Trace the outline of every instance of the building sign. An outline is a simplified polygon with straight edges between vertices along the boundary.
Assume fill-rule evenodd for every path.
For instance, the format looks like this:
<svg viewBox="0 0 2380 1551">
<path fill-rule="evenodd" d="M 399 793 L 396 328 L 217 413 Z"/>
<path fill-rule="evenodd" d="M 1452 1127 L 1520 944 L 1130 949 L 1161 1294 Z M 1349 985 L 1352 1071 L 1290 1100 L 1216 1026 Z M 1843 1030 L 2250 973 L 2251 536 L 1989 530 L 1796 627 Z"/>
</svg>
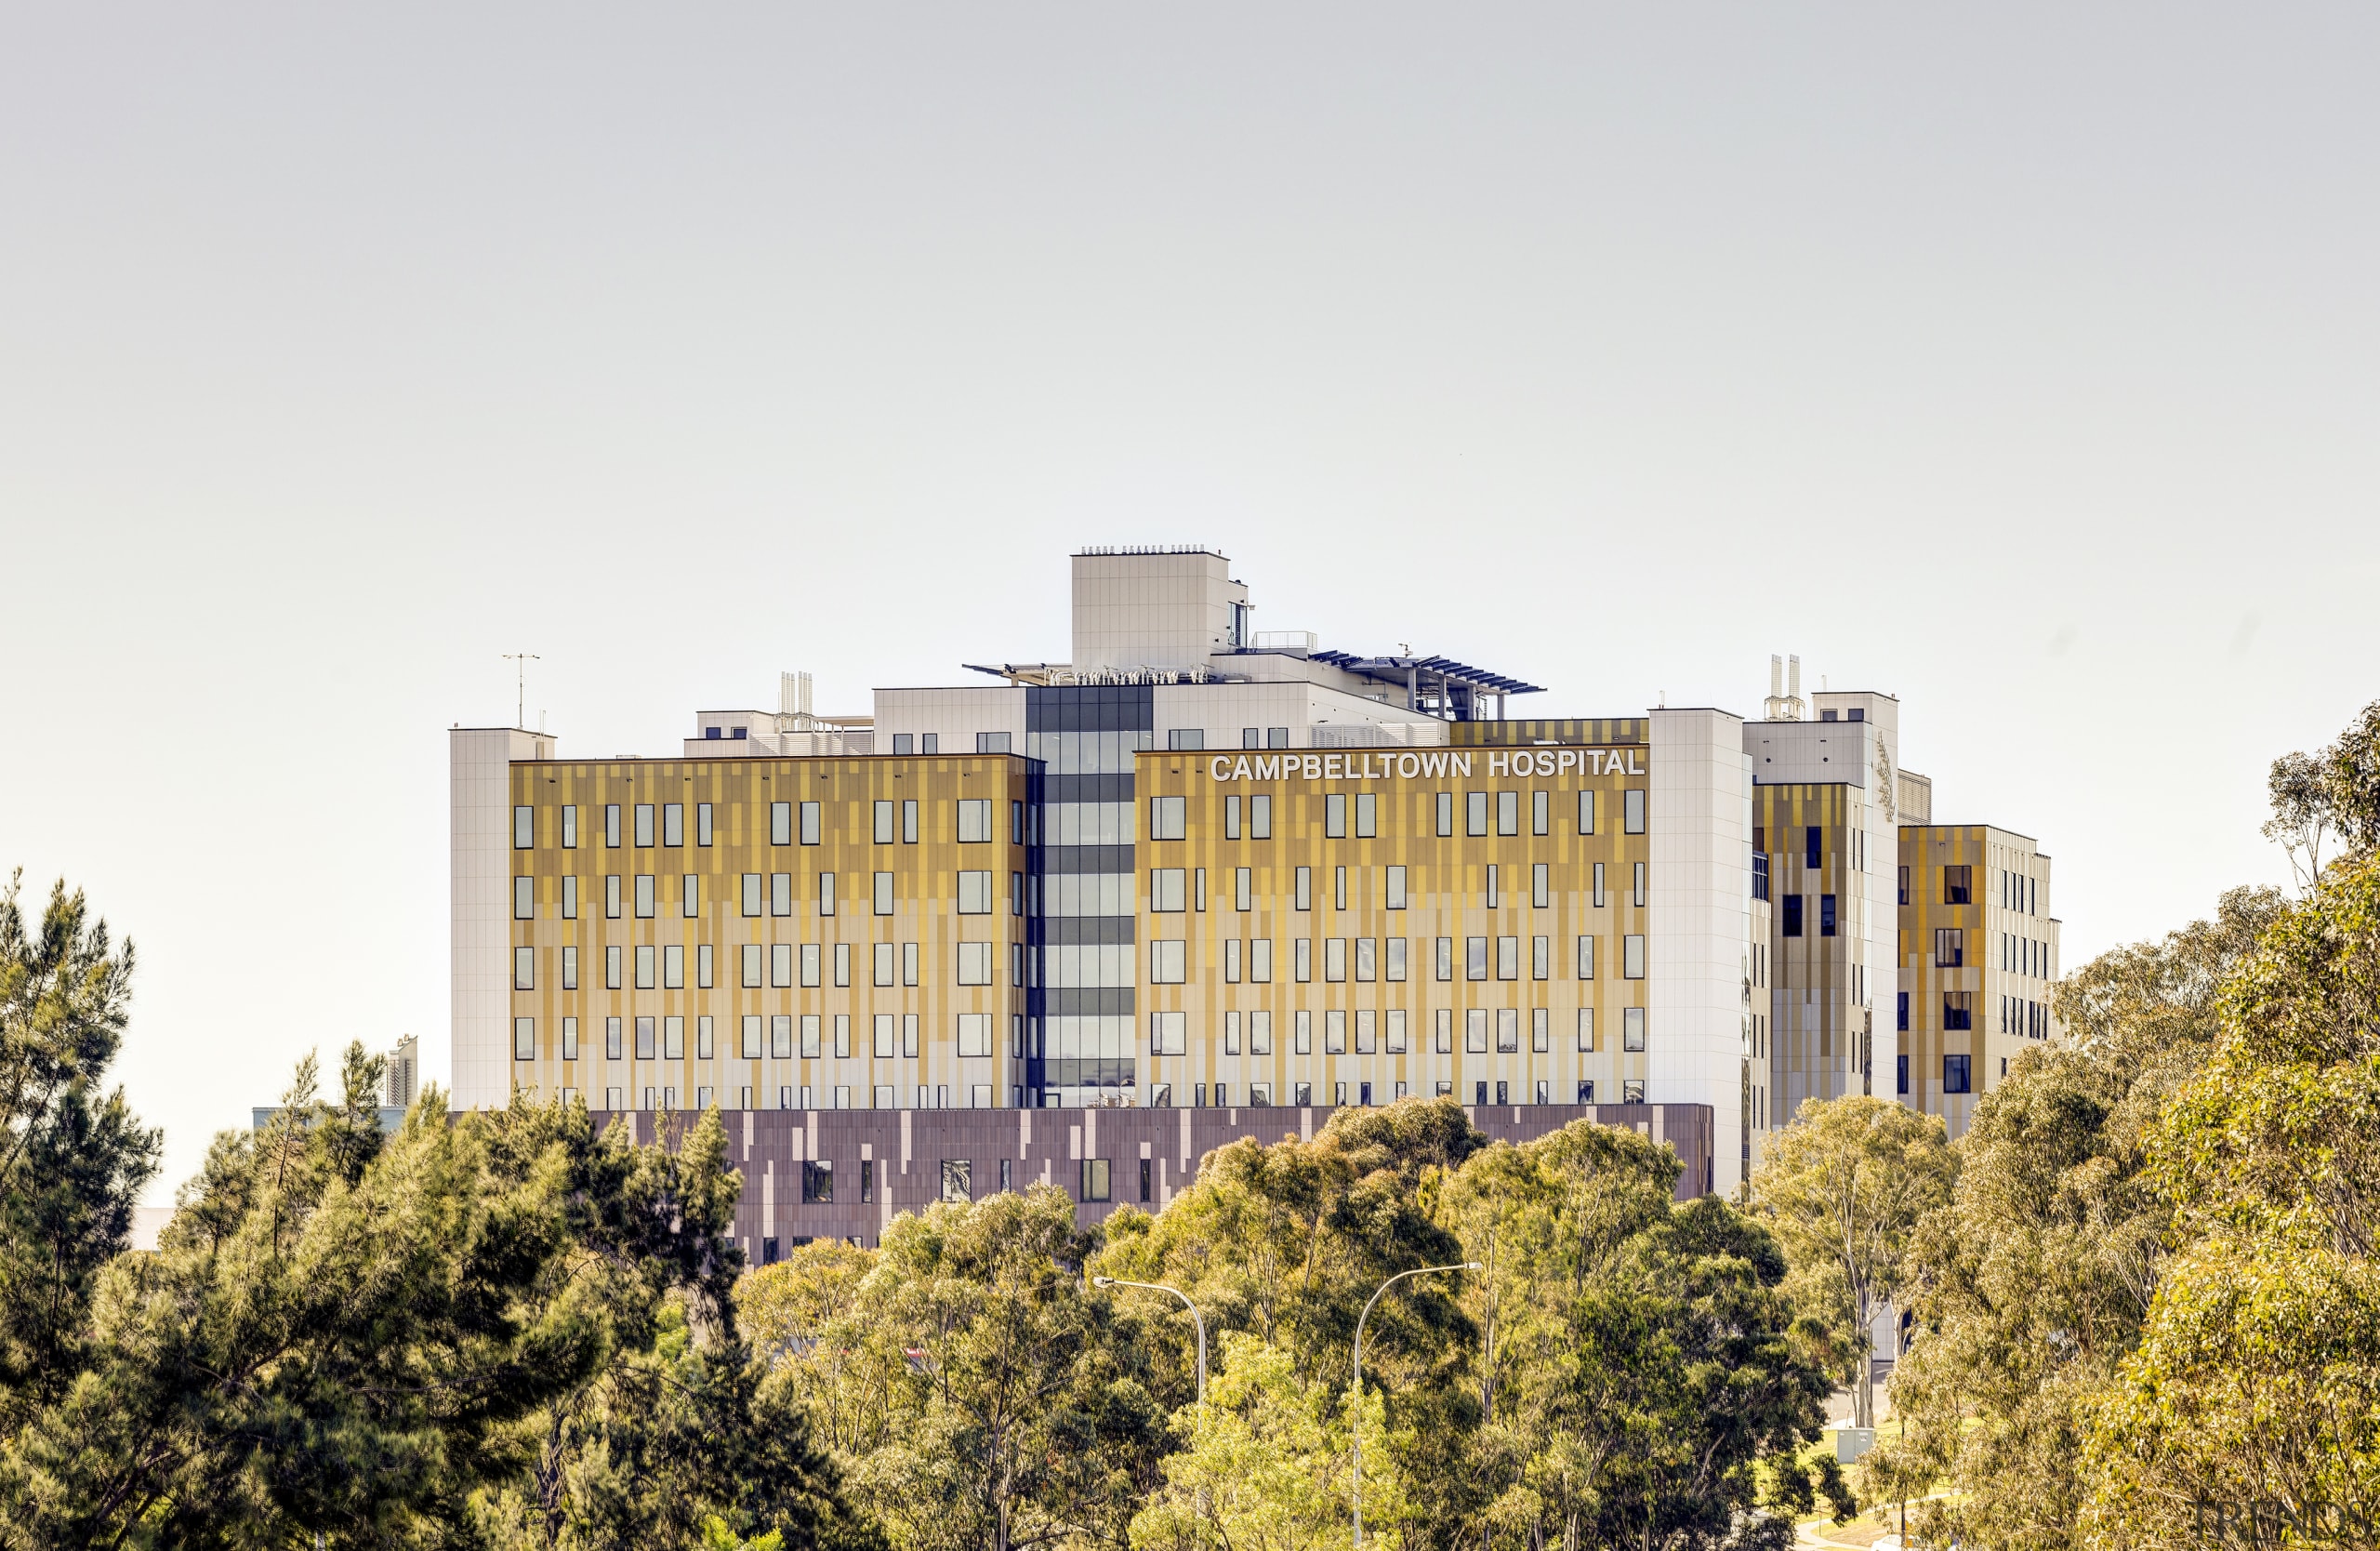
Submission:
<svg viewBox="0 0 2380 1551">
<path fill-rule="evenodd" d="M 1218 782 L 1289 780 L 1324 781 L 1473 778 L 1480 755 L 1486 755 L 1486 774 L 1491 777 L 1553 776 L 1571 773 L 1613 776 L 1645 776 L 1643 747 L 1606 749 L 1542 748 L 1510 749 L 1369 750 L 1294 752 L 1211 756 L 1207 762 L 1210 778 Z"/>
</svg>

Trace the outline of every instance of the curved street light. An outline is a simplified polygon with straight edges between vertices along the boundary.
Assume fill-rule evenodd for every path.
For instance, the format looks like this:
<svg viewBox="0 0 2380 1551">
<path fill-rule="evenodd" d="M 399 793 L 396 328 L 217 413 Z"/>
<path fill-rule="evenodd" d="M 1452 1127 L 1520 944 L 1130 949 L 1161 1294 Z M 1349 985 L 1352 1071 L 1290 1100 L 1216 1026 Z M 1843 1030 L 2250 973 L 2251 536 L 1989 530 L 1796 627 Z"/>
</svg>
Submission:
<svg viewBox="0 0 2380 1551">
<path fill-rule="evenodd" d="M 1098 1276 L 1091 1279 L 1095 1287 L 1124 1286 L 1165 1292 L 1181 1301 L 1192 1315 L 1197 1331 L 1197 1372 L 1198 1402 L 1203 1405 L 1207 1397 L 1207 1343 L 1202 1316 L 1194 1302 L 1179 1290 L 1170 1286 Z"/>
<path fill-rule="evenodd" d="M 1359 1319 L 1354 1343 L 1355 1412 L 1352 1425 L 1353 1454 L 1353 1544 L 1360 1551 L 1362 1531 L 1360 1461 L 1361 1404 L 1362 1400 L 1361 1351 L 1364 1327 L 1374 1306 L 1391 1286 L 1407 1278 L 1427 1274 L 1483 1269 L 1481 1263 L 1461 1263 L 1450 1265 L 1421 1267 L 1398 1273 L 1382 1283 L 1368 1302 Z"/>
</svg>

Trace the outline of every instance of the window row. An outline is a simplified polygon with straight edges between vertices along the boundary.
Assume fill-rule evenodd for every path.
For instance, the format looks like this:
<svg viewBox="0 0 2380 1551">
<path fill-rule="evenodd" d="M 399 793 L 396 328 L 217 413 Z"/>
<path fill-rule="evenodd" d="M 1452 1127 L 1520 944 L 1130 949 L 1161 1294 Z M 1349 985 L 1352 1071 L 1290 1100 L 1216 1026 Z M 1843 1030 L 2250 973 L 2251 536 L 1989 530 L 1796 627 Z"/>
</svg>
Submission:
<svg viewBox="0 0 2380 1551">
<path fill-rule="evenodd" d="M 632 827 L 623 835 L 623 804 L 605 804 L 601 809 L 602 845 L 610 848 L 681 847 L 687 843 L 685 803 L 626 804 Z M 770 844 L 797 844 L 814 845 L 822 843 L 823 803 L 816 802 L 779 802 L 769 804 Z M 873 844 L 919 843 L 919 803 L 917 800 L 874 800 L 871 804 Z M 993 799 L 954 800 L 953 832 L 959 843 L 991 843 L 997 839 Z M 555 842 L 562 849 L 579 848 L 582 807 L 574 803 L 553 808 Z M 524 804 L 513 807 L 513 849 L 529 851 L 537 845 L 536 807 Z M 694 803 L 693 844 L 705 848 L 714 843 L 713 803 Z M 1025 842 L 1025 803 L 1010 801 L 1009 828 L 1011 843 Z"/>
<path fill-rule="evenodd" d="M 852 944 L 747 944 L 735 948 L 741 988 L 821 988 L 830 961 L 833 985 L 841 988 L 852 985 Z M 600 951 L 603 989 L 622 990 L 625 967 L 635 989 L 681 989 L 687 987 L 690 957 L 694 988 L 710 989 L 716 986 L 714 945 L 701 944 L 690 948 L 681 945 L 605 946 Z M 570 945 L 545 950 L 522 945 L 513 949 L 513 990 L 536 990 L 539 952 L 552 954 L 562 991 L 580 990 L 582 948 Z M 919 986 L 919 942 L 870 944 L 870 985 L 879 988 Z M 952 962 L 956 985 L 989 987 L 998 982 L 1001 944 L 963 941 L 953 945 Z M 1006 949 L 1008 985 L 1026 985 L 1025 948 L 1012 942 Z"/>
<path fill-rule="evenodd" d="M 1971 1030 L 1973 1027 L 1973 993 L 1964 991 L 1947 991 L 1942 993 L 1942 1013 L 1940 1027 L 1945 1030 Z M 1911 992 L 1897 992 L 1897 1025 L 1898 1031 L 1908 1031 L 1911 1027 Z"/>
<path fill-rule="evenodd" d="M 1461 832 L 1465 837 L 1516 836 L 1522 834 L 1522 799 L 1528 799 L 1527 834 L 1544 836 L 1552 833 L 1554 792 L 1503 790 L 1435 793 L 1432 808 L 1435 836 L 1451 839 L 1456 833 L 1458 795 L 1461 798 Z M 1324 836 L 1332 839 L 1378 837 L 1379 801 L 1377 792 L 1328 793 L 1323 796 Z M 1223 803 L 1223 838 L 1227 841 L 1273 839 L 1272 794 L 1226 795 Z M 1181 796 L 1150 797 L 1149 835 L 1153 841 L 1186 840 L 1187 798 Z M 1646 833 L 1646 792 L 1641 788 L 1622 791 L 1621 830 L 1630 836 Z M 1576 792 L 1574 819 L 1577 835 L 1597 834 L 1598 793 L 1591 789 Z"/>
<path fill-rule="evenodd" d="M 743 1059 L 822 1059 L 829 1048 L 827 1020 L 817 1014 L 760 1016 L 742 1015 L 734 1055 Z M 672 1015 L 604 1018 L 603 1059 L 677 1060 L 689 1058 L 687 1017 Z M 919 1055 L 919 1015 L 876 1014 L 869 1022 L 864 1054 L 873 1059 L 910 1059 Z M 953 1053 L 961 1059 L 992 1058 L 996 1054 L 996 1014 L 985 1013 L 955 1014 Z M 538 1056 L 536 1017 L 514 1018 L 514 1060 L 530 1062 Z M 831 1016 L 831 1050 L 835 1059 L 853 1058 L 853 1016 L 840 1014 Z M 703 1014 L 694 1019 L 692 1059 L 714 1059 L 714 1018 Z M 561 1017 L 560 1060 L 581 1059 L 579 1018 Z M 1012 1015 L 1012 1054 L 1022 1050 L 1024 1017 Z"/>
<path fill-rule="evenodd" d="M 1153 914 L 1207 910 L 1207 868 L 1158 868 L 1150 870 L 1149 907 Z M 1384 867 L 1379 896 L 1387 909 L 1403 910 L 1408 906 L 1408 868 L 1401 864 Z M 1231 868 L 1230 908 L 1248 913 L 1258 908 L 1253 868 Z M 1550 864 L 1529 864 L 1526 896 L 1531 908 L 1550 908 L 1553 903 Z M 1290 899 L 1293 910 L 1306 912 L 1315 909 L 1315 868 L 1299 865 L 1292 871 Z M 1489 863 L 1485 869 L 1485 903 L 1492 909 L 1506 904 L 1505 867 Z M 1349 908 L 1350 868 L 1342 865 L 1330 868 L 1331 908 L 1343 911 Z M 1647 900 L 1647 865 L 1633 863 L 1629 895 L 1633 906 L 1644 908 Z M 1606 863 L 1593 863 L 1591 895 L 1594 908 L 1607 906 Z"/>
<path fill-rule="evenodd" d="M 2048 979 L 2052 974 L 2049 957 L 2049 946 L 2045 941 L 2029 938 L 2014 934 L 2001 934 L 2001 970 L 2032 978 Z"/>
<path fill-rule="evenodd" d="M 1967 1054 L 1943 1055 L 1941 1091 L 1946 1094 L 1964 1094 L 1971 1092 L 1971 1057 Z M 1897 1094 L 1905 1095 L 1910 1094 L 1910 1057 L 1904 1054 L 1897 1057 Z"/>
<path fill-rule="evenodd" d="M 840 897 L 850 892 L 838 884 L 839 877 L 867 878 L 865 897 L 868 913 L 885 917 L 898 912 L 897 873 L 879 870 L 867 875 L 824 872 L 813 875 L 813 899 L 819 917 L 837 916 Z M 602 877 L 602 908 L 606 919 L 654 919 L 661 902 L 656 875 L 638 874 L 627 878 L 615 874 Z M 794 873 L 747 873 L 740 875 L 740 912 L 744 917 L 789 916 L 795 912 Z M 961 915 L 990 915 L 998 910 L 997 875 L 989 870 L 963 870 L 955 874 L 955 911 Z M 536 877 L 522 874 L 513 879 L 512 916 L 516 920 L 536 920 L 538 890 Z M 560 920 L 581 919 L 581 879 L 567 874 L 558 879 L 557 902 Z M 701 874 L 683 874 L 676 902 L 681 918 L 697 918 L 701 913 Z M 1025 895 L 1023 873 L 1011 872 L 1010 913 L 1023 914 Z"/>
<path fill-rule="evenodd" d="M 1302 983 L 1316 980 L 1316 943 L 1320 943 L 1320 978 L 1326 982 L 1407 981 L 1409 944 L 1429 944 L 1435 980 L 1456 980 L 1456 937 L 1289 938 L 1292 980 Z M 1461 979 L 1472 981 L 1523 979 L 1520 935 L 1462 937 Z M 1270 984 L 1276 977 L 1275 940 L 1226 938 L 1221 943 L 1223 977 L 1226 984 Z M 1186 944 L 1159 939 L 1151 943 L 1151 984 L 1184 983 L 1186 976 Z M 1539 934 L 1528 938 L 1527 978 L 1540 981 L 1555 978 L 1553 937 Z M 1639 933 L 1620 935 L 1621 978 L 1641 980 L 1646 974 L 1646 937 Z M 1570 974 L 1582 981 L 1596 978 L 1596 936 L 1576 935 Z"/>
<path fill-rule="evenodd" d="M 1191 1107 L 1234 1107 L 1236 1103 L 1258 1108 L 1278 1105 L 1303 1107 L 1316 1104 L 1315 1082 L 1301 1080 L 1280 1085 L 1277 1101 L 1274 1082 L 1252 1081 L 1236 1090 L 1230 1083 L 1195 1083 L 1188 1087 Z M 1512 1081 L 1479 1080 L 1471 1084 L 1468 1100 L 1477 1106 L 1524 1104 L 1549 1105 L 1566 1102 L 1590 1106 L 1598 1102 L 1595 1080 L 1578 1079 L 1567 1084 L 1558 1080 L 1536 1080 L 1531 1088 L 1532 1096 L 1516 1096 Z M 1329 1103 L 1342 1107 L 1353 1104 L 1369 1107 L 1375 1101 L 1373 1081 L 1331 1082 Z M 1150 1083 L 1147 1102 L 1150 1107 L 1170 1107 L 1175 1104 L 1174 1084 L 1168 1082 Z M 1617 1102 L 1631 1105 L 1646 1104 L 1646 1081 L 1633 1079 L 1621 1081 Z M 1455 1097 L 1458 1084 L 1451 1080 L 1437 1080 L 1433 1090 L 1437 1097 Z M 1393 1084 L 1393 1100 L 1408 1097 L 1408 1084 L 1401 1081 Z M 1560 1096 L 1567 1086 L 1569 1098 Z"/>
<path fill-rule="evenodd" d="M 1409 1054 L 1409 1029 L 1408 1010 L 1328 1009 L 1319 1012 L 1322 1054 Z M 1473 1009 L 1463 1011 L 1461 1037 L 1464 1054 L 1513 1054 L 1522 1050 L 1522 1009 Z M 1222 1014 L 1222 1054 L 1275 1054 L 1275 1014 L 1260 1010 Z M 1149 1052 L 1155 1057 L 1185 1055 L 1189 1015 L 1182 1011 L 1149 1014 Z M 1317 1014 L 1308 1009 L 1289 1014 L 1289 1054 L 1313 1054 Z M 1646 1050 L 1646 1011 L 1642 1007 L 1621 1008 L 1621 1051 L 1639 1054 Z M 1553 1050 L 1555 1014 L 1550 1008 L 1528 1009 L 1528 1050 L 1544 1054 Z M 1456 1043 L 1455 1010 L 1439 1008 L 1433 1014 L 1430 1048 L 1433 1054 L 1453 1054 Z M 1597 1052 L 1595 1008 L 1576 1008 L 1571 1034 L 1577 1053 Z"/>
</svg>

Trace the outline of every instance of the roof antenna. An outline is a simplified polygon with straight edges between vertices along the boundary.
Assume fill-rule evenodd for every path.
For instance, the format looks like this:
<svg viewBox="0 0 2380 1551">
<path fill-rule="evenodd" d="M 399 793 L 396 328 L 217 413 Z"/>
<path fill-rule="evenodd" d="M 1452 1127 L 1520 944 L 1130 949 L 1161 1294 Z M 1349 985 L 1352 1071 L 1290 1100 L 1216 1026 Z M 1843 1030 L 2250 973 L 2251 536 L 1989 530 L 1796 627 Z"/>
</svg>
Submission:
<svg viewBox="0 0 2380 1551">
<path fill-rule="evenodd" d="M 506 660 L 516 661 L 516 714 L 515 728 L 523 728 L 525 717 L 525 661 L 530 660 L 542 660 L 538 655 L 523 653 L 502 654 Z"/>
</svg>

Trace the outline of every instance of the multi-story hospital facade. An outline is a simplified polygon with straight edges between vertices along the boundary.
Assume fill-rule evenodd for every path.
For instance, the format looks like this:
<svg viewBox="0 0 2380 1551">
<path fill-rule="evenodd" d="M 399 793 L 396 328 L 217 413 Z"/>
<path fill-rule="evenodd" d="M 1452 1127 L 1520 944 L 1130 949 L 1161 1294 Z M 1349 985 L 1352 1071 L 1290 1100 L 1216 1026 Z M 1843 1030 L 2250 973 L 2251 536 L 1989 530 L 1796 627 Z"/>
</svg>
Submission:
<svg viewBox="0 0 2380 1551">
<path fill-rule="evenodd" d="M 776 710 L 702 711 L 680 751 L 652 758 L 568 759 L 544 732 L 459 728 L 453 735 L 453 1098 L 466 1107 L 562 1090 L 644 1126 L 719 1105 L 744 1168 L 752 1252 L 818 1234 L 866 1235 L 902 1205 L 1043 1179 L 1067 1184 L 1093 1216 L 1110 1200 L 1164 1200 L 1220 1140 L 1311 1130 L 1330 1107 L 1451 1094 L 1496 1134 L 1529 1135 L 1584 1114 L 1641 1128 L 1678 1147 L 1688 1190 L 1727 1189 L 1804 1098 L 1870 1090 L 1945 1116 L 1955 1130 L 2024 1043 L 2049 1037 L 2046 987 L 2057 961 L 2047 856 L 2013 830 L 1932 823 L 1929 784 L 1899 768 L 1896 701 L 1873 693 L 1800 694 L 1777 678 L 1761 721 L 1701 707 L 1563 721 L 1508 717 L 1507 699 L 1537 686 L 1441 656 L 1360 656 L 1253 629 L 1249 592 L 1213 551 L 1092 550 L 1074 556 L 1071 660 L 984 665 L 964 687 L 878 689 L 868 716 L 818 716 L 793 675 Z"/>
</svg>

